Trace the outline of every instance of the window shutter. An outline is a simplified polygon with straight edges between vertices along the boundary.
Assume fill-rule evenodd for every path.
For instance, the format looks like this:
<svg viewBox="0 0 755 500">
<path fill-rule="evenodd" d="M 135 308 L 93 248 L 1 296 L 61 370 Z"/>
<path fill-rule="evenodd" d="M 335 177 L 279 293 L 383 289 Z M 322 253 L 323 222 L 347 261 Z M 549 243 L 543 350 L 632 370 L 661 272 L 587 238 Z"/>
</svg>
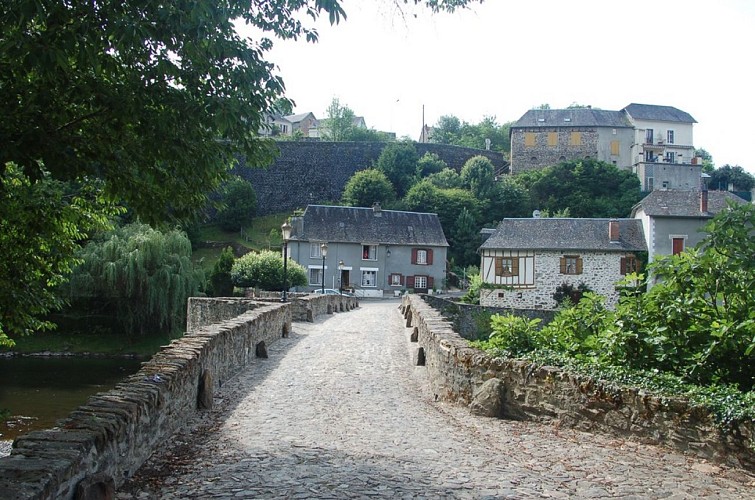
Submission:
<svg viewBox="0 0 755 500">
<path fill-rule="evenodd" d="M 426 250 L 427 254 L 427 265 L 432 265 L 433 263 L 433 251 L 432 249 L 428 249 Z"/>
<path fill-rule="evenodd" d="M 627 273 L 627 258 L 625 257 L 621 257 L 620 262 L 620 274 L 622 275 L 626 275 Z"/>
<path fill-rule="evenodd" d="M 562 256 L 560 259 L 560 273 L 562 274 L 566 274 L 566 258 Z"/>
<path fill-rule="evenodd" d="M 415 284 L 415 280 L 414 276 L 407 276 L 406 279 L 406 284 L 407 288 L 414 288 Z"/>
<path fill-rule="evenodd" d="M 434 279 L 432 276 L 428 276 L 427 281 L 427 285 L 428 289 L 433 289 L 434 285 Z"/>
<path fill-rule="evenodd" d="M 511 274 L 518 277 L 519 275 L 519 258 L 515 257 L 513 258 L 512 259 L 512 263 Z"/>
<path fill-rule="evenodd" d="M 412 248 L 411 259 L 411 264 L 416 264 L 417 262 L 417 249 Z"/>
<path fill-rule="evenodd" d="M 500 257 L 496 257 L 494 258 L 495 266 L 495 276 L 502 276 L 503 274 L 503 264 L 502 266 L 503 259 Z"/>
<path fill-rule="evenodd" d="M 583 265 L 583 261 L 581 257 L 578 257 L 576 260 L 576 274 L 582 274 Z"/>
</svg>

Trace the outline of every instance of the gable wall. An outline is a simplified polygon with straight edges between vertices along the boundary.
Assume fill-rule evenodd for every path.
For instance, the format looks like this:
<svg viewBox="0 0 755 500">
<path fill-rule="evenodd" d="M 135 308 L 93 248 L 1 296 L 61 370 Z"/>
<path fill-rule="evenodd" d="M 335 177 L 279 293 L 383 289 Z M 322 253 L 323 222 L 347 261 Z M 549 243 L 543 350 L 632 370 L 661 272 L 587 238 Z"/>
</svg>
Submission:
<svg viewBox="0 0 755 500">
<path fill-rule="evenodd" d="M 553 251 L 537 251 L 534 260 L 534 286 L 515 287 L 511 289 L 481 289 L 480 294 L 480 306 L 531 309 L 556 309 L 558 305 L 552 296 L 558 286 L 565 282 L 577 287 L 583 282 L 594 292 L 606 298 L 606 305 L 612 309 L 618 301 L 618 295 L 615 284 L 622 278 L 620 266 L 620 260 L 624 253 L 616 252 L 572 251 L 559 252 Z M 577 275 L 560 274 L 560 258 L 564 255 L 579 255 L 583 260 L 582 273 Z M 481 270 L 484 283 L 493 283 L 486 271 L 492 264 L 493 250 L 483 250 Z"/>
<path fill-rule="evenodd" d="M 598 158 L 598 132 L 596 128 L 578 127 L 539 127 L 537 128 L 521 128 L 513 129 L 511 133 L 511 167 L 512 173 L 517 173 L 522 171 L 539 169 L 557 164 L 562 161 L 561 156 L 568 160 L 581 159 L 587 157 Z M 576 146 L 570 144 L 571 132 L 581 132 L 581 145 Z M 535 146 L 525 146 L 525 136 L 529 133 L 535 133 Z M 557 135 L 557 144 L 553 146 L 548 146 L 548 135 L 554 131 Z"/>
</svg>

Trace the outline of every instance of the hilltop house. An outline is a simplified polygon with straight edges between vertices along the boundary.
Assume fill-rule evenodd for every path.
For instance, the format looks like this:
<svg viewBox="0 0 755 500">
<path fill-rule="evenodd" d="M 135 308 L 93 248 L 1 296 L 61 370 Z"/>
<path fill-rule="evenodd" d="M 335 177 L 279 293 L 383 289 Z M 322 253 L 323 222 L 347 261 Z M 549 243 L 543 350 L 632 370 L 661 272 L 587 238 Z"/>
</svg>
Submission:
<svg viewBox="0 0 755 500">
<path fill-rule="evenodd" d="M 614 306 L 618 300 L 617 282 L 627 274 L 638 270 L 637 252 L 646 251 L 646 244 L 641 222 L 637 219 L 530 218 L 526 219 L 503 219 L 480 247 L 482 282 L 496 287 L 480 289 L 480 305 L 525 309 L 554 309 L 559 306 L 553 296 L 559 286 L 566 284 L 577 288 L 582 283 L 592 291 L 605 297 L 608 307 Z"/>
<path fill-rule="evenodd" d="M 352 289 L 360 297 L 380 297 L 405 290 L 425 292 L 442 287 L 446 276 L 446 259 L 448 245 L 437 214 L 382 210 L 378 203 L 371 208 L 309 205 L 302 216 L 291 218 L 292 234 L 288 244 L 289 257 L 308 269 L 309 289 L 313 290 L 322 287 Z M 322 243 L 328 244 L 323 267 Z"/>
<path fill-rule="evenodd" d="M 701 230 L 715 214 L 727 207 L 727 202 L 746 203 L 743 199 L 729 192 L 700 190 L 657 190 L 650 193 L 632 208 L 631 217 L 641 220 L 648 243 L 648 262 L 652 262 L 655 256 L 677 254 L 698 244 L 705 236 Z"/>
<path fill-rule="evenodd" d="M 543 168 L 565 161 L 571 161 L 586 158 L 595 158 L 623 169 L 631 169 L 639 176 L 642 191 L 652 191 L 656 189 L 697 189 L 700 184 L 702 161 L 695 157 L 693 142 L 693 124 L 697 122 L 689 114 L 674 107 L 631 103 L 620 111 L 600 110 L 589 108 L 551 109 L 537 109 L 528 111 L 510 128 L 512 172 Z"/>
</svg>

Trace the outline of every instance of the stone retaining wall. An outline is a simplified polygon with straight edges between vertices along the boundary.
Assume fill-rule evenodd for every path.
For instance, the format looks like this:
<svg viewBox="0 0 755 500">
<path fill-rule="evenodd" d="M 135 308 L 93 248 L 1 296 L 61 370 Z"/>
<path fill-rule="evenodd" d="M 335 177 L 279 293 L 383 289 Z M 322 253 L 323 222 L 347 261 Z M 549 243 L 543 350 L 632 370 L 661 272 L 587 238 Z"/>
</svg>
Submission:
<svg viewBox="0 0 755 500">
<path fill-rule="evenodd" d="M 157 446 L 195 415 L 201 402 L 211 406 L 212 391 L 239 371 L 255 357 L 260 343 L 270 344 L 291 332 L 292 304 L 270 303 L 254 303 L 246 299 L 192 299 L 189 306 L 191 331 L 160 351 L 135 374 L 119 384 L 111 391 L 93 396 L 53 429 L 33 432 L 18 438 L 15 442 L 10 456 L 0 459 L 0 499 L 69 499 L 77 497 L 76 487 L 92 481 L 95 489 L 112 489 L 137 470 Z M 317 315 L 331 301 L 323 300 L 313 311 Z"/>
<path fill-rule="evenodd" d="M 292 308 L 291 312 L 293 321 L 312 322 L 317 317 L 326 314 L 349 311 L 359 306 L 358 298 L 344 295 L 328 295 L 310 294 L 297 292 L 288 294 L 288 299 Z M 281 299 L 279 292 L 258 292 L 253 292 L 256 300 L 263 302 L 275 302 L 280 303 Z"/>
<path fill-rule="evenodd" d="M 417 295 L 404 295 L 402 302 L 407 327 L 411 327 L 411 338 L 418 342 L 416 359 L 422 360 L 427 369 L 436 397 L 468 405 L 472 403 L 474 394 L 486 381 L 497 379 L 502 382 L 502 409 L 498 417 L 522 420 L 551 421 L 584 431 L 602 432 L 667 446 L 703 457 L 755 470 L 755 425 L 751 422 L 742 423 L 726 433 L 718 429 L 707 409 L 691 406 L 685 399 L 660 397 L 638 389 L 616 387 L 600 381 L 575 375 L 554 367 L 540 367 L 521 361 L 493 358 L 480 350 L 469 347 L 467 341 L 454 331 L 452 323 Z"/>
</svg>

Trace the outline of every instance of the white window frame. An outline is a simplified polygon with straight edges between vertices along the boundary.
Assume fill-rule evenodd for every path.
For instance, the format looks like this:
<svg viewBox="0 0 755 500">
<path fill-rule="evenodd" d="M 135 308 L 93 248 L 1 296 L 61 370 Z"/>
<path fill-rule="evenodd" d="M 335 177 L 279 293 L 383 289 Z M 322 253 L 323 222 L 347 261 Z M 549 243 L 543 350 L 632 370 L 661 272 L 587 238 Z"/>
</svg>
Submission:
<svg viewBox="0 0 755 500">
<path fill-rule="evenodd" d="M 402 280 L 403 276 L 402 275 L 397 273 L 394 273 L 390 275 L 390 286 L 402 286 Z"/>
<path fill-rule="evenodd" d="M 674 130 L 667 130 L 667 144 L 674 144 L 674 138 L 675 140 L 674 134 Z"/>
<path fill-rule="evenodd" d="M 362 260 L 373 261 L 378 261 L 378 245 L 366 244 L 362 244 Z M 365 259 L 364 254 L 365 247 L 368 247 L 368 257 Z"/>
<path fill-rule="evenodd" d="M 418 275 L 414 277 L 414 288 L 417 289 L 426 289 L 428 284 L 428 277 L 423 275 Z M 423 286 L 419 286 L 421 282 Z"/>
<path fill-rule="evenodd" d="M 323 283 L 322 279 L 324 275 L 322 266 L 318 267 L 312 266 L 309 269 L 308 277 L 309 279 L 309 285 L 322 285 Z"/>
<path fill-rule="evenodd" d="M 321 258 L 322 256 L 321 251 L 321 247 L 322 243 L 317 242 L 319 243 L 310 243 L 310 258 Z"/>
<path fill-rule="evenodd" d="M 377 268 L 360 268 L 360 283 L 363 288 L 377 288 L 377 276 L 379 269 Z M 375 277 L 372 284 L 369 283 L 369 280 L 365 280 L 366 275 L 367 276 L 371 274 Z"/>
<path fill-rule="evenodd" d="M 416 264 L 421 265 L 427 265 L 428 261 L 428 251 L 425 249 L 418 249 L 416 253 Z"/>
</svg>

